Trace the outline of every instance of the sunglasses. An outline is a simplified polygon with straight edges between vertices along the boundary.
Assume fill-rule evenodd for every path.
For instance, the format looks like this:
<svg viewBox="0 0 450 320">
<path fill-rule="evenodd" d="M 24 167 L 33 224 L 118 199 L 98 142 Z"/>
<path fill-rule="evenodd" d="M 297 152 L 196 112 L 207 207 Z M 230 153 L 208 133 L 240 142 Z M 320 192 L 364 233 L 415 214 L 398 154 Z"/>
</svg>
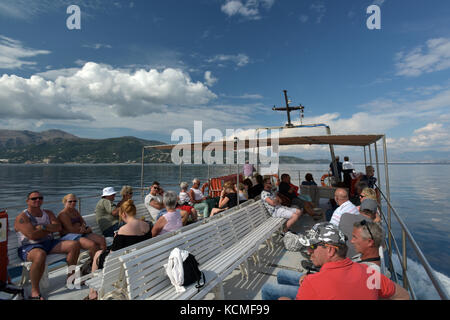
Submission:
<svg viewBox="0 0 450 320">
<path fill-rule="evenodd" d="M 366 220 L 362 220 L 360 223 L 361 226 L 365 226 L 367 229 L 372 239 L 373 241 L 374 239 L 373 235 L 369 227 L 369 225 L 367 221 Z"/>
<path fill-rule="evenodd" d="M 364 198 L 366 196 L 364 195 L 359 195 L 359 198 Z"/>
<path fill-rule="evenodd" d="M 340 249 L 336 246 L 325 243 L 316 243 L 318 244 L 313 244 L 308 247 L 313 251 L 319 247 L 319 246 L 324 247 L 333 247 L 337 249 Z"/>
<path fill-rule="evenodd" d="M 44 199 L 43 196 L 39 196 L 41 197 L 33 197 L 28 199 L 34 201 L 39 200 L 43 200 Z"/>
<path fill-rule="evenodd" d="M 68 200 L 70 201 L 66 201 L 69 203 L 77 203 L 77 200 Z"/>
</svg>

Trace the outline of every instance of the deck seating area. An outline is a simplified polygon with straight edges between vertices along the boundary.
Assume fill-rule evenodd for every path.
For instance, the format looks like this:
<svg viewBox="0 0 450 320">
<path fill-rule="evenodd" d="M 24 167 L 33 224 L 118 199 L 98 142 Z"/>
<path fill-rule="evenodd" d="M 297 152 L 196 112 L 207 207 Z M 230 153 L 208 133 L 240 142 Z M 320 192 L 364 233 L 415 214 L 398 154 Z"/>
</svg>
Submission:
<svg viewBox="0 0 450 320">
<path fill-rule="evenodd" d="M 257 254 L 260 245 L 271 238 L 274 233 L 281 228 L 286 220 L 281 218 L 271 218 L 260 200 L 234 212 L 209 222 L 201 226 L 165 239 L 141 249 L 119 257 L 122 264 L 120 277 L 118 285 L 120 294 L 126 299 L 135 300 L 152 299 L 201 299 L 213 289 L 217 299 L 223 299 L 224 295 L 222 285 L 222 281 L 235 269 L 240 267 L 245 277 L 249 275 L 246 269 L 247 259 L 256 254 L 254 261 L 258 262 Z M 167 262 L 170 253 L 175 247 L 191 252 L 199 262 L 201 271 L 206 275 L 206 285 L 200 290 L 196 289 L 194 284 L 187 287 L 185 292 L 177 294 L 165 272 L 163 265 Z"/>
</svg>

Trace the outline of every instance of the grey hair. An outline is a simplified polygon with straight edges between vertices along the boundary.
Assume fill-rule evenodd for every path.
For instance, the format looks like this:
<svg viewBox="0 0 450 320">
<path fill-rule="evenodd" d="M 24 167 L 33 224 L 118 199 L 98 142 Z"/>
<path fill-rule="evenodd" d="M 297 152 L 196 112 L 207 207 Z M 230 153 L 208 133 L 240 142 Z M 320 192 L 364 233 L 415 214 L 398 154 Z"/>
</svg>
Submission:
<svg viewBox="0 0 450 320">
<path fill-rule="evenodd" d="M 168 192 L 164 193 L 163 200 L 163 202 L 166 208 L 169 209 L 174 209 L 177 205 L 178 198 L 176 193 L 172 191 L 166 191 Z"/>
<path fill-rule="evenodd" d="M 180 184 L 180 188 L 183 190 L 187 190 L 189 186 L 187 182 L 181 182 Z"/>
<path fill-rule="evenodd" d="M 370 231 L 371 232 L 373 237 L 374 245 L 374 247 L 379 247 L 381 244 L 383 240 L 383 231 L 381 225 L 378 223 L 370 221 L 366 221 L 366 227 L 365 227 L 359 222 L 354 223 L 354 227 L 358 229 L 361 229 L 361 235 L 365 240 L 369 240 L 373 238 L 371 236 Z M 369 228 L 370 232 L 366 229 Z"/>
<path fill-rule="evenodd" d="M 196 182 L 200 182 L 200 180 L 198 178 L 194 178 L 192 182 L 194 185 Z"/>
</svg>

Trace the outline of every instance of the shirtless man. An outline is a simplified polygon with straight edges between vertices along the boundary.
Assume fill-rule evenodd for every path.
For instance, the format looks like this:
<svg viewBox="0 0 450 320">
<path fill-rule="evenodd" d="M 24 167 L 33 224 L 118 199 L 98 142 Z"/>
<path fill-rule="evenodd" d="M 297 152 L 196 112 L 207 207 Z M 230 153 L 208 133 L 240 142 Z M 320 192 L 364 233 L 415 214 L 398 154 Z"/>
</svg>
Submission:
<svg viewBox="0 0 450 320">
<path fill-rule="evenodd" d="M 49 210 L 41 209 L 43 201 L 43 197 L 39 191 L 34 191 L 29 193 L 26 200 L 28 208 L 17 216 L 15 222 L 14 227 L 17 233 L 19 241 L 21 245 L 18 250 L 19 256 L 22 260 L 31 262 L 30 274 L 31 284 L 31 299 L 36 300 L 44 300 L 40 293 L 39 282 L 45 270 L 45 264 L 47 255 L 56 253 L 67 254 L 67 265 L 76 265 L 80 251 L 80 246 L 78 242 L 69 240 L 65 241 L 55 240 L 53 237 L 53 233 L 61 231 L 61 226 L 53 212 Z"/>
</svg>

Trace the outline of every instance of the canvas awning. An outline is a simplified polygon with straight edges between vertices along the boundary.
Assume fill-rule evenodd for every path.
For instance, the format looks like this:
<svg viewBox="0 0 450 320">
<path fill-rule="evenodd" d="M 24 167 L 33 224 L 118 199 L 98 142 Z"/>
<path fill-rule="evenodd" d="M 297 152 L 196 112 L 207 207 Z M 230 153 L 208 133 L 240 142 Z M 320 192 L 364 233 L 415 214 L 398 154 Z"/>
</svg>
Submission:
<svg viewBox="0 0 450 320">
<path fill-rule="evenodd" d="M 333 135 L 311 136 L 282 137 L 278 138 L 278 146 L 303 145 L 331 145 L 354 146 L 367 146 L 374 143 L 384 136 L 380 134 L 374 134 L 370 135 Z M 252 140 L 245 140 L 245 144 L 241 141 L 236 148 L 236 142 L 229 140 L 231 141 L 208 142 L 189 144 L 183 144 L 161 145 L 149 146 L 143 147 L 149 149 L 170 150 L 177 146 L 180 149 L 188 149 L 189 147 L 193 150 L 199 149 L 203 150 L 208 147 L 211 149 L 222 146 L 223 150 L 228 149 L 234 145 L 234 150 L 242 150 L 258 147 L 258 139 Z M 271 138 L 261 138 L 259 141 L 261 147 L 271 146 L 272 142 Z"/>
</svg>

